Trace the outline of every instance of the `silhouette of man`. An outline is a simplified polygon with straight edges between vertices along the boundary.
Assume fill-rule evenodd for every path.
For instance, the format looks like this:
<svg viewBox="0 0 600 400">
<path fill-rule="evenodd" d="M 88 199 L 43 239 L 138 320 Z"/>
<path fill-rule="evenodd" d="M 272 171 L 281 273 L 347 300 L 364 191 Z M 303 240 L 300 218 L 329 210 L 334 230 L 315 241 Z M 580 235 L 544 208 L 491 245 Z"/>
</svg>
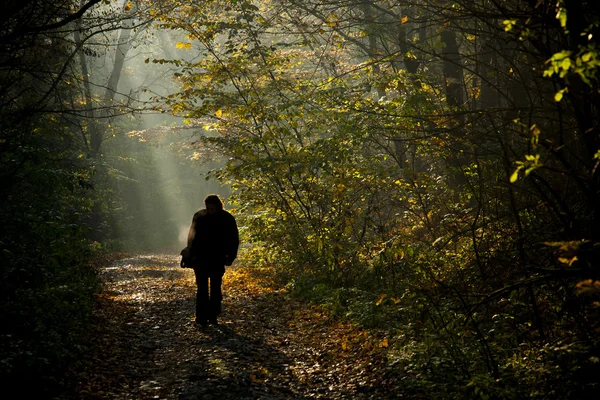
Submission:
<svg viewBox="0 0 600 400">
<path fill-rule="evenodd" d="M 220 198 L 214 194 L 206 197 L 204 201 L 205 209 L 195 212 L 188 236 L 187 244 L 189 251 L 189 257 L 195 273 L 197 287 L 196 304 L 196 323 L 205 326 L 209 323 L 217 324 L 217 318 L 221 311 L 222 293 L 221 288 L 223 276 L 225 272 L 225 266 L 230 266 L 236 258 L 239 244 L 239 234 L 235 218 L 228 212 L 224 210 L 224 205 Z"/>
</svg>

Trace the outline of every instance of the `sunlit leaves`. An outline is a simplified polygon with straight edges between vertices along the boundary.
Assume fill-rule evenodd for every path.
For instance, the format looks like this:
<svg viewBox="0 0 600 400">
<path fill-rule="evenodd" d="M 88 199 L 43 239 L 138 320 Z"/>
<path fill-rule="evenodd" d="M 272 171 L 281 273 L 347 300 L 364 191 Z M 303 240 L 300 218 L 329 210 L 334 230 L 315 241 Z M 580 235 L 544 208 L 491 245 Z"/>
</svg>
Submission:
<svg viewBox="0 0 600 400">
<path fill-rule="evenodd" d="M 378 306 L 384 301 L 387 296 L 387 294 L 381 294 L 375 304 Z"/>
<path fill-rule="evenodd" d="M 504 29 L 506 32 L 511 31 L 516 24 L 517 22 L 517 20 L 513 19 L 509 20 L 505 20 L 503 21 Z"/>
<path fill-rule="evenodd" d="M 191 49 L 191 43 L 187 42 L 188 43 L 181 42 L 179 42 L 176 44 L 176 48 L 179 49 L 184 49 L 188 50 Z"/>
<path fill-rule="evenodd" d="M 564 88 L 555 93 L 554 99 L 556 102 L 560 102 L 562 99 L 564 95 L 564 93 L 568 91 L 568 88 Z"/>
<path fill-rule="evenodd" d="M 532 155 L 525 155 L 525 161 L 515 161 L 516 168 L 510 177 L 510 182 L 513 183 L 518 179 L 518 176 L 521 171 L 523 172 L 525 177 L 526 177 L 532 172 L 536 169 L 542 167 L 543 165 L 540 160 L 540 154 L 536 154 Z"/>
<path fill-rule="evenodd" d="M 557 73 L 560 77 L 564 77 L 569 71 L 569 69 L 572 64 L 570 57 L 572 54 L 572 52 L 567 50 L 562 50 L 552 56 L 548 62 L 551 66 L 544 71 L 544 76 L 549 77 Z"/>
<path fill-rule="evenodd" d="M 598 280 L 587 279 L 576 284 L 576 290 L 577 294 L 582 295 L 590 295 L 600 293 L 600 281 Z"/>
<path fill-rule="evenodd" d="M 539 143 L 539 139 L 541 132 L 541 130 L 536 126 L 538 125 L 534 124 L 530 127 L 531 137 L 531 145 L 534 150 L 537 147 Z"/>
<path fill-rule="evenodd" d="M 561 5 L 562 1 L 557 2 L 557 10 L 556 19 L 558 19 L 561 27 L 566 29 L 567 23 L 567 9 Z"/>
<path fill-rule="evenodd" d="M 580 46 L 579 50 L 575 52 L 568 50 L 563 50 L 554 54 L 547 62 L 550 66 L 542 72 L 544 77 L 551 77 L 556 75 L 560 78 L 564 78 L 570 73 L 577 74 L 587 85 L 591 85 L 593 80 L 597 80 L 596 72 L 600 64 L 600 60 L 598 56 L 598 50 L 595 43 L 591 43 L 584 46 Z"/>
</svg>

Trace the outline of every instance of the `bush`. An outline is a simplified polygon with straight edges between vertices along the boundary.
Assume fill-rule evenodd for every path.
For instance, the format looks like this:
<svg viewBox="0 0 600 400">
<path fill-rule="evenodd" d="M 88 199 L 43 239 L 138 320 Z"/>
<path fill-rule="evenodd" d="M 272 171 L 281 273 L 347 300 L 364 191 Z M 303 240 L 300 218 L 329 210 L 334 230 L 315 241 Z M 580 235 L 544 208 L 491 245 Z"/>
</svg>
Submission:
<svg viewBox="0 0 600 400">
<path fill-rule="evenodd" d="M 31 151 L 22 167 L 4 188 L 5 194 L 0 205 L 0 215 L 4 228 L 0 236 L 0 352 L 0 382 L 7 393 L 17 393 L 47 398 L 57 388 L 68 363 L 78 353 L 81 335 L 86 329 L 98 284 L 97 275 L 89 263 L 92 254 L 83 220 L 89 207 L 81 181 L 81 171 L 46 162 L 48 154 L 39 148 Z"/>
</svg>

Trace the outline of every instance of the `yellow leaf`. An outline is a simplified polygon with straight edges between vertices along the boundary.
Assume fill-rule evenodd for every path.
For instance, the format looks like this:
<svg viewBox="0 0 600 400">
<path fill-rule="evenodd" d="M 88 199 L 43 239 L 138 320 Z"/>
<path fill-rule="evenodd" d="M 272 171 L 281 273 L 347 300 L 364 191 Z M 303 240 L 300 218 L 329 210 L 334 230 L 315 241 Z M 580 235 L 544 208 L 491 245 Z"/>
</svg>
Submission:
<svg viewBox="0 0 600 400">
<path fill-rule="evenodd" d="M 376 306 L 379 306 L 387 296 L 387 294 L 381 294 L 378 299 L 376 303 Z"/>
<path fill-rule="evenodd" d="M 407 23 L 409 19 L 408 16 L 405 16 L 401 18 L 401 24 L 405 24 Z"/>
<path fill-rule="evenodd" d="M 591 58 L 592 54 L 593 53 L 589 52 L 587 53 L 586 53 L 581 56 L 581 60 L 584 62 L 589 62 Z"/>
<path fill-rule="evenodd" d="M 379 343 L 379 347 L 386 347 L 386 349 L 389 345 L 388 338 L 385 338 L 384 340 Z"/>
<path fill-rule="evenodd" d="M 558 92 L 557 92 L 554 97 L 554 99 L 556 102 L 560 102 L 562 100 L 563 96 L 563 92 L 562 90 Z"/>
<path fill-rule="evenodd" d="M 224 112 L 220 109 L 216 111 L 215 114 L 217 118 L 221 118 L 223 113 Z"/>
<path fill-rule="evenodd" d="M 518 174 L 519 170 L 518 169 L 514 171 L 510 178 L 510 182 L 513 183 L 518 179 Z"/>
<path fill-rule="evenodd" d="M 581 288 L 587 286 L 591 286 L 593 284 L 593 280 L 591 279 L 586 279 L 588 280 L 581 281 L 578 283 L 576 285 L 577 288 Z"/>
<path fill-rule="evenodd" d="M 180 49 L 184 48 L 186 49 L 190 49 L 191 47 L 191 43 L 178 42 L 176 45 L 176 48 Z"/>
<path fill-rule="evenodd" d="M 597 280 L 595 281 L 591 279 L 587 279 L 576 284 L 576 292 L 578 295 L 587 294 L 594 294 L 600 292 L 600 281 Z"/>
<path fill-rule="evenodd" d="M 575 256 L 571 258 L 561 257 L 558 258 L 559 262 L 566 264 L 570 267 L 574 262 L 578 260 L 578 258 L 579 257 Z"/>
<path fill-rule="evenodd" d="M 342 344 L 342 350 L 345 351 L 347 350 L 348 346 L 347 341 L 343 341 Z"/>
<path fill-rule="evenodd" d="M 513 26 L 515 25 L 517 21 L 513 19 L 514 20 L 504 20 L 503 22 L 504 26 L 504 30 L 507 32 L 511 30 L 512 30 Z"/>
</svg>

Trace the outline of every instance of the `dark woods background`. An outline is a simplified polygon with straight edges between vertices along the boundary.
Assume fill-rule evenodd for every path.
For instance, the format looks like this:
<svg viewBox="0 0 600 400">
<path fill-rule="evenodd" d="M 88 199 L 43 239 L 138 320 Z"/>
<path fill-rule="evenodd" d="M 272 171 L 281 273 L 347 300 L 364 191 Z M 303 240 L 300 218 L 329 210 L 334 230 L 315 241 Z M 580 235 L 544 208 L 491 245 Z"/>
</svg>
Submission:
<svg viewBox="0 0 600 400">
<path fill-rule="evenodd" d="M 191 134 L 179 131 L 172 133 L 167 144 L 160 132 L 154 132 L 152 143 L 127 136 L 127 132 L 173 123 L 174 119 L 155 114 L 141 119 L 138 111 L 146 107 L 139 91 L 164 75 L 166 71 L 138 71 L 131 62 L 149 49 L 142 44 L 152 18 L 142 15 L 142 6 L 126 2 L 25 0 L 3 2 L 0 21 L 0 215 L 0 377 L 4 390 L 24 396 L 30 391 L 45 398 L 57 387 L 67 363 L 81 350 L 78 340 L 86 328 L 99 281 L 90 263 L 103 251 L 179 252 L 181 230 L 188 227 L 206 192 L 226 192 L 213 182 L 206 183 L 202 170 L 193 166 L 201 163 L 215 166 L 216 162 L 207 158 L 194 160 Z"/>
<path fill-rule="evenodd" d="M 386 354 L 392 367 L 407 377 L 402 391 L 449 398 L 587 398 L 598 391 L 599 218 L 598 47 L 599 6 L 596 1 L 459 0 L 251 2 L 246 1 L 162 2 L 9 1 L 0 19 L 0 213 L 1 311 L 0 345 L 3 382 L 44 381 L 44 389 L 60 382 L 60 372 L 74 355 L 97 289 L 97 278 L 88 261 L 103 250 L 173 251 L 205 193 L 229 194 L 244 234 L 246 266 L 272 270 L 294 293 L 320 303 L 341 318 L 349 318 L 370 329 L 385 331 L 391 339 Z"/>
</svg>

